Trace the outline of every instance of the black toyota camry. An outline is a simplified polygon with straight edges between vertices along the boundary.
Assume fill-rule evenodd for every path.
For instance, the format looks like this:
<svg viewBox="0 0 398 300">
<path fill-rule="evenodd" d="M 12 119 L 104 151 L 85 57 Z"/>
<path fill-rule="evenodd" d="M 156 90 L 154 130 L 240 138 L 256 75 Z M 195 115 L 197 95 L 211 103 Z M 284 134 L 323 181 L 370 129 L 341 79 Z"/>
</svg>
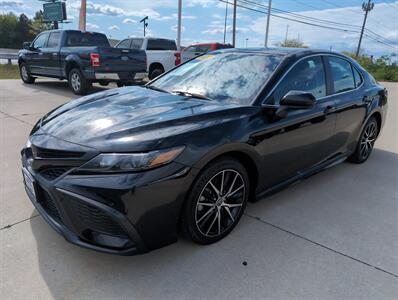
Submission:
<svg viewBox="0 0 398 300">
<path fill-rule="evenodd" d="M 110 253 L 127 255 L 146 252 L 176 242 L 178 232 L 201 244 L 214 243 L 229 234 L 242 216 L 246 204 L 332 165 L 347 159 L 355 164 L 367 161 L 385 120 L 387 104 L 387 91 L 353 60 L 337 53 L 311 50 L 227 49 L 200 56 L 168 72 L 142 87 L 128 87 L 109 90 L 71 101 L 47 114 L 35 125 L 22 152 L 23 174 L 26 190 L 35 207 L 49 224 L 70 242 L 91 249 Z"/>
</svg>

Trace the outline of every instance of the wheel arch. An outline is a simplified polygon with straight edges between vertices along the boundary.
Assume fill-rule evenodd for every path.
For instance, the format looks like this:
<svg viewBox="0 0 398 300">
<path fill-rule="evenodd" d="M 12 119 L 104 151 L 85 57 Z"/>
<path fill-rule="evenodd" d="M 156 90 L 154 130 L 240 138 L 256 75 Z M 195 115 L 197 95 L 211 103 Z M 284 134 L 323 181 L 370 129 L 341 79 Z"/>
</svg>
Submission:
<svg viewBox="0 0 398 300">
<path fill-rule="evenodd" d="M 72 61 L 68 61 L 65 66 L 65 75 L 68 80 L 69 74 L 69 72 L 74 68 L 78 68 L 80 71 L 80 66 L 76 61 L 70 60 Z"/>
<path fill-rule="evenodd" d="M 149 67 L 149 73 L 151 73 L 154 69 L 158 68 L 163 70 L 164 72 L 165 70 L 163 64 L 159 62 L 152 62 Z"/>
</svg>

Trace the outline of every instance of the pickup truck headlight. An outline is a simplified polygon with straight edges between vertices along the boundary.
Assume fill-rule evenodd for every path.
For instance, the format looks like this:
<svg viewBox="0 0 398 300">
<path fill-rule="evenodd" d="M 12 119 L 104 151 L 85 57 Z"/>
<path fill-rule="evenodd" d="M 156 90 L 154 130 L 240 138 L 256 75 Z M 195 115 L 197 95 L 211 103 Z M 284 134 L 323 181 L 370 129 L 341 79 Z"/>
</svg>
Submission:
<svg viewBox="0 0 398 300">
<path fill-rule="evenodd" d="M 162 150 L 158 150 L 145 153 L 114 153 L 100 154 L 79 168 L 79 171 L 114 173 L 120 172 L 139 171 L 150 169 L 166 164 L 172 161 L 186 148 L 183 146 Z"/>
</svg>

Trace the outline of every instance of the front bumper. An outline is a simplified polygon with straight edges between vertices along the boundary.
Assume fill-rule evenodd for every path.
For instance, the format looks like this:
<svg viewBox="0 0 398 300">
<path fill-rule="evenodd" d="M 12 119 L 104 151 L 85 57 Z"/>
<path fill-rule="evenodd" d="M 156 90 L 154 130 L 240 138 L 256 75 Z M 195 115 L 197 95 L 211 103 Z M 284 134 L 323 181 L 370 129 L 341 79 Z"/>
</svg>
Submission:
<svg viewBox="0 0 398 300">
<path fill-rule="evenodd" d="M 34 194 L 25 186 L 26 191 L 32 203 L 48 224 L 64 237 L 67 241 L 82 247 L 102 252 L 121 255 L 131 255 L 144 253 L 164 246 L 177 241 L 177 229 L 179 212 L 188 187 L 192 181 L 189 168 L 177 163 L 172 163 L 163 167 L 146 172 L 125 174 L 101 175 L 74 175 L 75 168 L 71 168 L 56 178 L 49 178 L 44 172 L 33 170 L 26 157 L 24 149 L 22 152 L 22 158 L 23 172 L 33 180 Z"/>
</svg>

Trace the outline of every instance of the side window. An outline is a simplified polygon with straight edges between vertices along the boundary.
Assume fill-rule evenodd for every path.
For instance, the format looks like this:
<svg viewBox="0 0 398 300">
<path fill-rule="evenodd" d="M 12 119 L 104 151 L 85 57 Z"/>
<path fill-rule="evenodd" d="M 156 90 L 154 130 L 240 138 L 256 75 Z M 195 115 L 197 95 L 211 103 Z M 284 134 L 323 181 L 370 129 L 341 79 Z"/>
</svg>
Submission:
<svg viewBox="0 0 398 300">
<path fill-rule="evenodd" d="M 271 96 L 274 104 L 278 104 L 279 102 L 289 91 L 296 90 L 312 93 L 316 99 L 326 96 L 326 86 L 325 73 L 323 64 L 322 60 L 320 56 L 314 56 L 300 61 L 292 68 L 277 86 L 275 90 Z"/>
<path fill-rule="evenodd" d="M 50 33 L 49 40 L 48 38 L 47 48 L 55 48 L 59 47 L 60 33 L 61 32 L 52 32 L 54 33 Z"/>
<path fill-rule="evenodd" d="M 33 45 L 34 49 L 39 49 L 44 47 L 47 40 L 48 34 L 49 33 L 45 33 L 41 35 L 34 41 Z"/>
<path fill-rule="evenodd" d="M 175 42 L 170 40 L 162 39 L 149 39 L 148 41 L 147 50 L 177 50 Z"/>
<path fill-rule="evenodd" d="M 196 46 L 191 46 L 185 49 L 187 50 L 184 51 L 192 52 L 196 52 Z"/>
<path fill-rule="evenodd" d="M 354 79 L 351 63 L 344 59 L 336 57 L 329 57 L 329 63 L 331 68 L 332 78 L 334 86 L 334 93 L 338 93 L 350 90 L 355 88 L 355 84 Z"/>
<path fill-rule="evenodd" d="M 130 48 L 133 49 L 141 49 L 143 43 L 143 39 L 137 38 L 139 39 L 133 39 L 131 40 L 131 44 Z"/>
<path fill-rule="evenodd" d="M 355 86 L 356 88 L 360 86 L 362 83 L 362 78 L 358 71 L 356 70 L 358 69 L 353 68 L 355 82 Z"/>
<path fill-rule="evenodd" d="M 126 49 L 130 48 L 130 45 L 131 41 L 128 39 L 126 39 L 124 40 L 117 45 L 117 48 L 128 48 Z"/>
</svg>

